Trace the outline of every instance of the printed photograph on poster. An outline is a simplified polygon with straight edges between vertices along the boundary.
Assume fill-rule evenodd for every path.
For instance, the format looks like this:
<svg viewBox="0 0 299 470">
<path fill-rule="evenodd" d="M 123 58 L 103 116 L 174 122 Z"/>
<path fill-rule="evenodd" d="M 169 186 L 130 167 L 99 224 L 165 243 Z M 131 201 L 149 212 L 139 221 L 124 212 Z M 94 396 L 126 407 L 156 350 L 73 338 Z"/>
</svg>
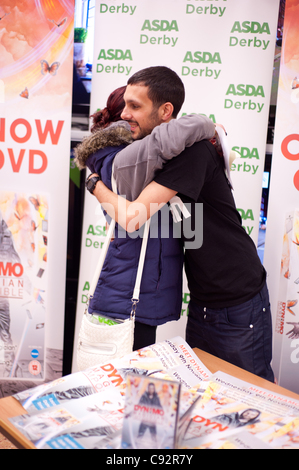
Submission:
<svg viewBox="0 0 299 470">
<path fill-rule="evenodd" d="M 49 207 L 48 196 L 40 194 L 22 193 L 11 191 L 0 191 L 0 379 L 25 379 L 40 380 L 44 378 L 45 344 L 45 327 L 47 292 L 48 223 L 49 217 Z"/>
<path fill-rule="evenodd" d="M 293 383 L 293 377 L 296 376 L 299 360 L 298 356 L 299 348 L 299 309 L 298 311 L 299 303 L 298 281 L 299 271 L 299 211 L 295 210 L 287 213 L 285 217 L 285 228 L 281 253 L 281 271 L 280 276 L 277 307 L 274 340 L 275 338 L 275 365 L 277 369 L 277 377 L 279 381 L 283 381 L 284 385 L 298 392 L 298 383 Z"/>
</svg>

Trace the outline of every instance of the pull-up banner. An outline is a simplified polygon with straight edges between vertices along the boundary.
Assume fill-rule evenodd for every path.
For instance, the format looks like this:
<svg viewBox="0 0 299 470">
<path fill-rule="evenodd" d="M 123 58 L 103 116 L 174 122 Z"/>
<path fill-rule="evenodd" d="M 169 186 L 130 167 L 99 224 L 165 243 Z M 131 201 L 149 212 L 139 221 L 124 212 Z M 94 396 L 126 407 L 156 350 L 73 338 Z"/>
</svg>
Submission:
<svg viewBox="0 0 299 470">
<path fill-rule="evenodd" d="M 299 392 L 298 370 L 299 364 L 299 162 L 299 135 L 298 128 L 299 106 L 299 32 L 298 28 L 299 16 L 299 0 L 287 0 L 286 4 L 279 83 L 273 156 L 272 164 L 267 231 L 265 250 L 265 265 L 269 275 L 269 287 L 272 304 L 274 331 L 274 357 L 273 366 L 278 380 L 281 385 L 297 393 Z"/>
<path fill-rule="evenodd" d="M 279 0 L 162 0 L 105 0 L 96 0 L 95 48 L 94 55 L 91 112 L 104 107 L 110 93 L 115 89 L 126 84 L 129 77 L 139 70 L 147 67 L 160 65 L 167 66 L 176 71 L 186 86 L 186 100 L 181 114 L 205 114 L 214 121 L 225 125 L 231 145 L 239 157 L 231 167 L 236 203 L 243 220 L 244 229 L 257 242 L 258 238 L 262 185 L 271 87 L 278 16 Z M 79 293 L 78 323 L 81 321 L 85 296 L 102 243 L 101 236 L 103 223 L 97 223 L 100 217 L 95 215 L 96 203 L 89 195 L 86 200 Z M 189 296 L 185 287 L 183 310 L 186 311 Z M 179 330 L 182 335 L 181 324 Z"/>
<path fill-rule="evenodd" d="M 2 0 L 0 7 L 0 325 L 0 397 L 2 387 L 7 392 L 28 386 L 29 381 L 41 381 L 61 376 L 64 324 L 69 167 L 72 93 L 74 0 L 34 0 Z"/>
</svg>

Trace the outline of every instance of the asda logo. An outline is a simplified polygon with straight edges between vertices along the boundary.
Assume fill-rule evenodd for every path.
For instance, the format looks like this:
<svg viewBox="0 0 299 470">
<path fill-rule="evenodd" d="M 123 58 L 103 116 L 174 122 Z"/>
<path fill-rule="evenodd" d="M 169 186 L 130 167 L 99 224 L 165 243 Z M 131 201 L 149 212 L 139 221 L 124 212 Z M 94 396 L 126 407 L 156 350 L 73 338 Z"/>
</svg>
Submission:
<svg viewBox="0 0 299 470">
<path fill-rule="evenodd" d="M 229 109 L 233 108 L 237 110 L 251 111 L 255 111 L 260 114 L 264 109 L 265 103 L 257 102 L 254 100 L 247 98 L 259 98 L 257 97 L 265 98 L 265 94 L 264 90 L 262 86 L 257 86 L 241 84 L 237 85 L 231 84 L 228 88 L 226 95 L 227 96 L 233 95 L 234 97 L 238 97 L 238 100 L 230 99 L 226 98 L 224 105 L 225 109 Z M 242 102 L 239 97 L 245 97 Z"/>
<path fill-rule="evenodd" d="M 98 56 L 98 61 L 102 60 L 109 61 L 119 61 L 117 62 L 128 60 L 133 61 L 132 53 L 129 49 L 124 51 L 119 49 L 107 49 L 109 50 L 102 49 Z M 97 63 L 97 73 L 116 74 L 123 74 L 129 76 L 132 70 L 132 66 L 126 66 L 119 63 L 115 64 L 106 65 L 102 63 Z"/>
<path fill-rule="evenodd" d="M 230 37 L 229 46 L 234 47 L 238 46 L 243 48 L 246 47 L 258 49 L 265 51 L 267 50 L 270 44 L 270 39 L 266 40 L 261 38 L 259 40 L 260 35 L 264 34 L 271 35 L 269 24 L 267 23 L 260 24 L 259 22 L 255 22 L 245 21 L 242 23 L 236 21 L 233 26 L 231 33 L 255 34 L 255 37 L 241 37 L 232 36 Z"/>
<path fill-rule="evenodd" d="M 147 34 L 140 34 L 140 44 L 144 45 L 165 46 L 175 47 L 178 42 L 179 37 L 172 36 L 164 33 L 179 32 L 177 21 L 157 20 L 149 21 L 151 20 L 145 20 L 142 29 L 143 33 L 145 31 L 160 33 L 160 34 L 152 36 Z"/>
<path fill-rule="evenodd" d="M 222 64 L 221 58 L 219 53 L 217 52 L 213 54 L 209 52 L 202 52 L 198 51 L 193 53 L 189 51 L 186 54 L 183 62 L 186 63 L 186 62 L 197 63 L 210 63 L 212 64 L 217 63 Z"/>
<path fill-rule="evenodd" d="M 242 224 L 243 228 L 249 236 L 251 236 L 253 232 L 254 228 L 255 227 L 251 224 L 255 221 L 253 211 L 252 209 L 244 209 L 238 208 L 237 210 L 239 213 L 242 219 Z M 244 225 L 247 224 L 249 225 Z"/>
<path fill-rule="evenodd" d="M 243 33 L 262 34 L 266 34 L 270 35 L 271 34 L 269 24 L 267 23 L 260 24 L 259 22 L 254 22 L 246 21 L 242 22 L 242 24 L 238 21 L 236 21 L 233 26 L 231 33 L 236 33 L 234 32 Z"/>
<path fill-rule="evenodd" d="M 261 86 L 256 87 L 252 85 L 248 85 L 240 84 L 236 86 L 234 84 L 230 84 L 226 95 L 243 96 L 250 97 L 254 96 L 255 97 L 261 96 L 261 97 L 265 98 L 265 95 L 263 87 Z"/>
<path fill-rule="evenodd" d="M 170 22 L 166 20 L 153 20 L 152 22 L 149 20 L 145 20 L 144 25 L 143 23 L 142 31 L 147 31 L 145 30 L 159 32 L 157 31 L 168 32 L 174 31 L 179 32 L 177 21 L 174 20 Z"/>
<path fill-rule="evenodd" d="M 257 148 L 253 148 L 252 150 L 246 147 L 241 147 L 235 146 L 231 149 L 234 151 L 239 154 L 241 158 L 246 159 L 253 159 L 253 158 L 258 160 L 260 159 L 258 150 Z"/>
<path fill-rule="evenodd" d="M 107 50 L 103 49 L 99 52 L 98 60 L 104 59 L 102 60 L 115 60 L 119 61 L 123 60 L 128 60 L 133 61 L 132 54 L 130 50 L 122 51 L 124 50 L 116 49 L 110 49 L 106 51 Z"/>
<path fill-rule="evenodd" d="M 251 209 L 245 210 L 240 208 L 238 209 L 237 209 L 240 214 L 242 218 L 242 220 L 250 220 L 254 221 L 254 219 L 253 210 Z"/>
</svg>

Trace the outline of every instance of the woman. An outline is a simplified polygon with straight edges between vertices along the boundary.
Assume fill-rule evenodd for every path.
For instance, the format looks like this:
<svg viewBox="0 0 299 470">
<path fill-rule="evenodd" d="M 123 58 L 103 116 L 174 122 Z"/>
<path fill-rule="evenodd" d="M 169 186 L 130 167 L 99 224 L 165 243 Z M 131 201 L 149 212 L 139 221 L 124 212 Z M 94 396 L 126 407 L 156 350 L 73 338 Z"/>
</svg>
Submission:
<svg viewBox="0 0 299 470">
<path fill-rule="evenodd" d="M 111 176 L 114 157 L 130 144 L 130 151 L 138 158 L 142 153 L 144 162 L 148 148 L 157 148 L 157 159 L 149 159 L 144 169 L 143 187 L 154 178 L 156 171 L 162 168 L 166 161 L 181 153 L 185 147 L 205 138 L 212 139 L 215 134 L 215 125 L 207 118 L 196 115 L 182 118 L 156 128 L 151 135 L 133 143 L 130 125 L 120 119 L 124 106 L 123 97 L 126 87 L 122 87 L 114 91 L 108 99 L 106 108 L 93 115 L 92 135 L 83 141 L 76 149 L 75 162 L 80 169 L 88 167 L 91 172 L 99 174 L 105 185 L 111 190 Z M 141 286 L 141 293 L 136 315 L 134 343 L 134 350 L 142 348 L 155 343 L 157 326 L 180 318 L 182 301 L 183 250 L 180 239 L 173 236 L 173 221 L 167 205 L 151 222 L 151 229 L 157 236 L 149 239 Z M 136 236 L 120 233 L 117 226 L 115 232 L 115 239 L 110 245 L 97 287 L 89 306 L 89 312 L 114 318 L 125 319 L 130 316 L 132 305 L 131 300 L 135 282 L 142 239 L 136 231 Z M 134 171 L 130 180 L 118 185 L 118 193 L 128 197 L 129 188 L 134 186 Z M 162 237 L 164 225 L 169 226 L 169 238 Z"/>
</svg>

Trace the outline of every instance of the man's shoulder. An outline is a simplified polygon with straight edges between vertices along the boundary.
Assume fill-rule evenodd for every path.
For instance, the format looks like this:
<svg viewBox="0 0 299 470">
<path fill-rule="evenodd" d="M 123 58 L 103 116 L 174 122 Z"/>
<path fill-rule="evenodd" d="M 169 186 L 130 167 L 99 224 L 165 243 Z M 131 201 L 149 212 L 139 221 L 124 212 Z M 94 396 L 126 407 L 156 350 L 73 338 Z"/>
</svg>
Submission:
<svg viewBox="0 0 299 470">
<path fill-rule="evenodd" d="M 219 157 L 216 150 L 214 146 L 210 141 L 206 140 L 202 140 L 193 144 L 192 146 L 186 147 L 184 151 L 179 156 L 184 157 L 183 161 L 181 158 L 177 159 L 182 162 L 188 159 L 190 163 L 193 161 L 200 163 L 208 162 L 209 163 L 215 163 Z"/>
<path fill-rule="evenodd" d="M 189 148 L 190 150 L 203 151 L 211 153 L 217 152 L 213 144 L 208 140 L 202 140 L 200 141 L 195 143 L 190 147 Z M 187 150 L 186 148 L 185 150 Z"/>
</svg>

